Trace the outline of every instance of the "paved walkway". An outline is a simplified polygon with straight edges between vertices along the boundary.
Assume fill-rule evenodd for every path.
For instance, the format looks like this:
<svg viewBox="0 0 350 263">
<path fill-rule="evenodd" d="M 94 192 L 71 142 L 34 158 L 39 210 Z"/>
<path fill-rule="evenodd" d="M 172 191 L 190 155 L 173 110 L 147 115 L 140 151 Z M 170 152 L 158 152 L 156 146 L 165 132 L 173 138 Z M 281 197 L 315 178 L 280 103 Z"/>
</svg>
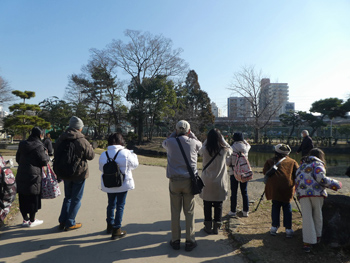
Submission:
<svg viewBox="0 0 350 263">
<path fill-rule="evenodd" d="M 202 206 L 197 203 L 195 208 L 196 224 L 196 238 L 199 246 L 191 252 L 185 252 L 184 247 L 184 231 L 180 250 L 176 251 L 171 248 L 168 243 L 171 237 L 170 232 L 170 211 L 168 187 L 168 181 L 165 177 L 165 169 L 159 167 L 141 166 L 134 171 L 136 189 L 128 193 L 123 221 L 123 228 L 129 233 L 125 238 L 114 241 L 110 240 L 110 235 L 105 235 L 106 223 L 105 218 L 107 202 L 107 195 L 100 190 L 100 173 L 98 169 L 98 155 L 90 164 L 90 178 L 87 179 L 81 208 L 76 219 L 84 225 L 81 229 L 67 232 L 58 230 L 58 224 L 57 220 L 59 215 L 63 197 L 61 196 L 53 200 L 43 200 L 43 208 L 37 213 L 37 218 L 44 220 L 44 224 L 33 228 L 24 228 L 20 226 L 22 219 L 20 215 L 16 217 L 11 226 L 6 227 L 0 234 L 0 262 L 31 262 L 35 263 L 48 262 L 52 263 L 71 262 L 77 263 L 82 262 L 156 262 L 216 262 L 220 263 L 229 262 L 246 262 L 238 250 L 234 250 L 225 236 L 221 233 L 217 235 L 205 235 L 202 230 L 203 224 L 203 213 Z M 182 229 L 184 229 L 184 218 L 182 214 Z"/>
</svg>

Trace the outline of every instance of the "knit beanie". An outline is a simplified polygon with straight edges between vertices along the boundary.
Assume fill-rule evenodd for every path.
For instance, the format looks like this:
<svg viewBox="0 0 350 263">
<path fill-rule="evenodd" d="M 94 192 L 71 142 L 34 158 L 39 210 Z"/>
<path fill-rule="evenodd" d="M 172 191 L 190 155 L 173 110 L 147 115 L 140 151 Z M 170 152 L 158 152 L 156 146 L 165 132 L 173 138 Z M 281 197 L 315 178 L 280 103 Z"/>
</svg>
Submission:
<svg viewBox="0 0 350 263">
<path fill-rule="evenodd" d="M 233 138 L 234 141 L 244 141 L 244 137 L 242 133 L 234 133 Z"/>
<path fill-rule="evenodd" d="M 79 118 L 75 116 L 72 116 L 69 122 L 69 127 L 74 129 L 79 130 L 83 128 L 84 126 L 84 125 L 83 121 Z"/>
<path fill-rule="evenodd" d="M 289 155 L 291 151 L 291 147 L 290 149 L 289 145 L 283 144 L 279 144 L 275 146 L 275 151 L 278 153 L 285 155 Z"/>
</svg>

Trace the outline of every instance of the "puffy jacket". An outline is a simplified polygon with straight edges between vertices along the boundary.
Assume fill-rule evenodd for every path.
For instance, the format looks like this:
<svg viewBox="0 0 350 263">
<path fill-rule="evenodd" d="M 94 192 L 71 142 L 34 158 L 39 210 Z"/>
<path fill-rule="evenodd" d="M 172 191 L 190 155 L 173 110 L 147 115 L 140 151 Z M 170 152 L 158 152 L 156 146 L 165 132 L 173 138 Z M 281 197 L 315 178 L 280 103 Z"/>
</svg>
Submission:
<svg viewBox="0 0 350 263">
<path fill-rule="evenodd" d="M 131 152 L 127 149 L 120 145 L 113 145 L 107 147 L 108 154 L 110 158 L 113 158 L 118 151 L 121 150 L 118 154 L 116 161 L 118 164 L 122 173 L 126 176 L 122 186 L 118 187 L 108 188 L 104 186 L 103 180 L 101 174 L 101 190 L 108 193 L 113 193 L 124 192 L 135 188 L 134 180 L 132 174 L 132 170 L 138 167 L 139 164 L 138 159 L 136 154 Z M 100 157 L 99 162 L 99 169 L 103 174 L 103 166 L 107 163 L 107 159 L 106 152 L 103 152 Z"/>
<path fill-rule="evenodd" d="M 327 197 L 327 193 L 325 188 L 329 188 L 336 191 L 342 187 L 341 182 L 330 178 L 326 176 L 326 171 L 324 163 L 321 160 L 314 156 L 309 156 L 301 165 L 297 171 L 295 180 L 296 190 L 297 196 L 299 199 L 305 197 L 321 197 L 319 196 Z"/>
<path fill-rule="evenodd" d="M 44 145 L 38 137 L 29 136 L 28 140 L 22 141 L 20 142 L 19 147 L 16 154 L 16 160 L 18 164 L 18 168 L 16 178 L 17 188 L 17 192 L 21 194 L 28 195 L 32 194 L 37 195 L 41 193 L 42 167 L 47 165 L 49 161 L 49 156 L 46 154 Z"/>
<path fill-rule="evenodd" d="M 233 152 L 239 153 L 239 152 L 245 155 L 248 160 L 248 154 L 251 147 L 249 143 L 245 140 L 243 141 L 238 141 L 233 143 L 231 147 Z M 230 156 L 226 161 L 227 166 L 229 166 L 229 175 L 232 176 L 234 175 L 234 170 L 230 166 L 234 165 L 232 156 Z"/>
<path fill-rule="evenodd" d="M 56 142 L 55 147 L 57 150 L 62 142 L 62 141 L 67 140 L 74 140 L 75 148 L 75 153 L 81 161 L 77 169 L 77 176 L 71 177 L 64 177 L 60 176 L 60 179 L 75 181 L 80 181 L 89 177 L 89 173 L 87 160 L 91 160 L 95 158 L 95 154 L 91 145 L 85 138 L 85 136 L 79 131 L 72 128 L 68 128 L 65 132 L 61 134 L 61 135 Z M 56 157 L 56 150 L 54 152 L 54 157 Z"/>
</svg>

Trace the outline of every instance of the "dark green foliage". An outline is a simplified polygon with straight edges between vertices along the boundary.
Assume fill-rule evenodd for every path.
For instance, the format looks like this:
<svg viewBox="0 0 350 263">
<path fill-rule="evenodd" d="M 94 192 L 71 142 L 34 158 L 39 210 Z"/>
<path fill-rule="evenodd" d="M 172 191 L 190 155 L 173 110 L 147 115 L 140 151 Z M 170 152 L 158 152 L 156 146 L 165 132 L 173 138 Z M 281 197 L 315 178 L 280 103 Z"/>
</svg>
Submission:
<svg viewBox="0 0 350 263">
<path fill-rule="evenodd" d="M 21 103 L 15 104 L 9 107 L 12 114 L 4 118 L 4 130 L 8 133 L 13 135 L 18 134 L 22 134 L 23 139 L 25 139 L 27 135 L 34 126 L 38 126 L 44 129 L 50 129 L 50 123 L 39 117 L 37 113 L 41 111 L 40 105 L 30 104 L 26 104 L 25 100 L 35 97 L 35 93 L 31 91 L 24 91 L 24 92 L 16 90 L 11 93 L 20 98 L 24 101 Z"/>
<path fill-rule="evenodd" d="M 173 119 L 172 127 L 174 129 L 176 122 L 182 119 L 186 120 L 190 123 L 192 131 L 196 133 L 205 133 L 210 126 L 214 123 L 215 117 L 212 112 L 211 108 L 210 99 L 208 95 L 205 91 L 201 90 L 200 85 L 198 81 L 198 75 L 194 70 L 190 70 L 188 74 L 184 85 L 177 87 L 176 91 L 177 101 L 175 109 L 176 114 Z"/>
</svg>

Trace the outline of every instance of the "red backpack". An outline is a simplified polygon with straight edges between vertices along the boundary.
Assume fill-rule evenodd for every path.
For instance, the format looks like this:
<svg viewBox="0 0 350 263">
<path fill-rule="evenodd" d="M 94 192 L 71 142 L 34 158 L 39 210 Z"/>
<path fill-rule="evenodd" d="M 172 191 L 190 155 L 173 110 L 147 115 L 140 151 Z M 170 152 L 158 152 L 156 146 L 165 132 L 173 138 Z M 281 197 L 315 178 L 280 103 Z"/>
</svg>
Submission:
<svg viewBox="0 0 350 263">
<path fill-rule="evenodd" d="M 234 173 L 236 180 L 243 183 L 248 181 L 252 179 L 253 177 L 253 173 L 249 162 L 247 158 L 243 153 L 239 152 L 233 152 L 230 158 L 232 158 L 232 163 L 231 167 Z"/>
</svg>

